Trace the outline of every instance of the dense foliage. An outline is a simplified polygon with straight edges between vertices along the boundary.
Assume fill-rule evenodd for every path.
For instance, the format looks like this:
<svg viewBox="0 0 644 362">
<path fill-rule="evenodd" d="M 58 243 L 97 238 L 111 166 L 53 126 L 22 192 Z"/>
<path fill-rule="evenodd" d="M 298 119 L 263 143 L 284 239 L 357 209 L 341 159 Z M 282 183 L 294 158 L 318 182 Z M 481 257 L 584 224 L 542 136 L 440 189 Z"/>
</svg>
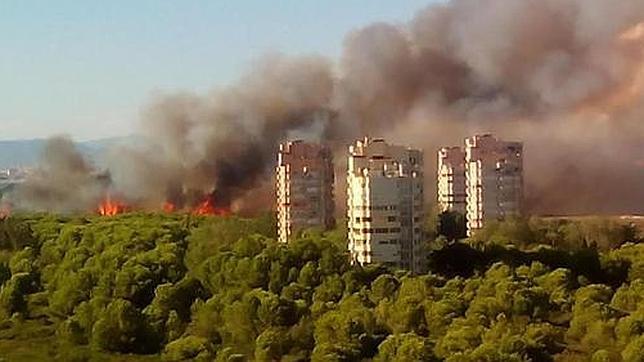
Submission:
<svg viewBox="0 0 644 362">
<path fill-rule="evenodd" d="M 273 221 L 269 216 L 253 219 L 130 214 L 111 218 L 60 217 L 48 215 L 16 216 L 0 222 L 0 346 L 13 339 L 41 338 L 51 345 L 47 353 L 56 359 L 81 361 L 123 354 L 167 361 L 241 361 L 245 360 L 384 361 L 644 361 L 644 248 L 636 228 L 609 221 L 578 222 L 523 220 L 493 223 L 471 240 L 454 241 L 462 236 L 462 219 L 457 215 L 442 215 L 433 230 L 428 274 L 417 276 L 375 265 L 362 268 L 348 263 L 343 232 L 306 232 L 288 246 L 275 242 Z M 25 336 L 20 331 L 36 324 L 42 328 Z"/>
</svg>

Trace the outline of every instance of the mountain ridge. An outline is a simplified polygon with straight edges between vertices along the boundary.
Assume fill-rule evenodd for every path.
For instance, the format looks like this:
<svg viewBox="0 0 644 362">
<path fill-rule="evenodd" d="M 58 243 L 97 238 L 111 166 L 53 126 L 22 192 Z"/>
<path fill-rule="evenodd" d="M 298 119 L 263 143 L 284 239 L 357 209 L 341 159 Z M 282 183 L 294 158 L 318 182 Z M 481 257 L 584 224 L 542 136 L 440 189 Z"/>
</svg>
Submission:
<svg viewBox="0 0 644 362">
<path fill-rule="evenodd" d="M 43 148 L 47 141 L 45 138 L 36 138 L 32 139 L 0 140 L 0 168 L 25 167 L 29 167 L 37 165 L 39 159 Z M 83 141 L 75 141 L 75 143 L 82 154 L 92 161 L 97 162 L 105 150 L 112 146 L 122 144 L 133 144 L 139 140 L 139 136 L 133 135 L 128 136 L 101 138 Z"/>
</svg>

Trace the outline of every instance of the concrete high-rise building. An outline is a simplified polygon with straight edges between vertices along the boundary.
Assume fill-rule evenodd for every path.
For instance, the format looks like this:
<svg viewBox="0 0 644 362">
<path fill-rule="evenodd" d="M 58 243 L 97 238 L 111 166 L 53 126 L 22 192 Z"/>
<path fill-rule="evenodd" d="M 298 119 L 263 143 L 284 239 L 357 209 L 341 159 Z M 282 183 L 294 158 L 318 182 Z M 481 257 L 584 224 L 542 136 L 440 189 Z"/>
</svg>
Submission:
<svg viewBox="0 0 644 362">
<path fill-rule="evenodd" d="M 466 187 L 465 164 L 465 153 L 461 147 L 443 147 L 438 152 L 437 183 L 437 201 L 440 212 L 451 211 L 455 211 L 465 215 L 466 205 Z"/>
<path fill-rule="evenodd" d="M 276 171 L 277 216 L 278 240 L 285 243 L 289 241 L 293 234 L 302 229 L 318 227 L 325 229 L 334 227 L 334 200 L 333 196 L 334 172 L 332 153 L 327 146 L 299 141 L 293 141 L 280 144 L 278 155 L 278 164 Z"/>
<path fill-rule="evenodd" d="M 407 269 L 417 273 L 425 270 L 425 243 L 422 226 L 424 221 L 423 170 L 423 155 L 420 150 L 387 144 L 384 140 L 366 138 L 357 142 L 349 148 L 347 184 L 348 247 L 353 262 L 361 264 L 376 262 Z"/>
<path fill-rule="evenodd" d="M 523 188 L 523 148 L 522 143 L 501 141 L 488 134 L 466 138 L 465 143 L 466 178 L 466 215 L 469 234 L 478 229 L 482 228 L 486 220 L 499 220 L 511 215 L 520 215 L 522 210 Z"/>
</svg>

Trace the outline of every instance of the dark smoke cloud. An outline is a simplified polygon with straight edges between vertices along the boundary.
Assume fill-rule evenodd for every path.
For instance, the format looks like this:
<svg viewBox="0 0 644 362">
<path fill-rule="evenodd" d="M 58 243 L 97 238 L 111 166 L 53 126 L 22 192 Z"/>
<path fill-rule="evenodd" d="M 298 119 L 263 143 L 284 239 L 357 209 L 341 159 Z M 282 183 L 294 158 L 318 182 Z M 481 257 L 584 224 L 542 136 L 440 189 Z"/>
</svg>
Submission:
<svg viewBox="0 0 644 362">
<path fill-rule="evenodd" d="M 308 134 L 325 134 L 331 121 L 330 101 L 333 94 L 333 81 L 330 62 L 318 57 L 287 58 L 279 55 L 271 55 L 262 60 L 235 86 L 203 96 L 183 94 L 160 97 L 146 112 L 144 119 L 145 130 L 154 142 L 158 152 L 131 152 L 132 157 L 117 153 L 110 166 L 116 188 L 126 190 L 130 197 L 139 197 L 159 204 L 167 199 L 180 207 L 193 205 L 201 201 L 204 194 L 216 193 L 216 202 L 228 204 L 243 197 L 248 190 L 258 186 L 274 162 L 276 145 L 291 133 Z"/>
<path fill-rule="evenodd" d="M 640 185 L 644 175 L 644 124 L 644 0 L 454 0 L 422 9 L 407 25 L 379 23 L 355 30 L 346 36 L 344 51 L 337 65 L 318 57 L 266 56 L 233 86 L 204 95 L 177 94 L 158 97 L 144 114 L 144 132 L 152 145 L 148 148 L 115 150 L 109 168 L 113 188 L 141 206 L 156 208 L 167 199 L 183 207 L 214 191 L 222 201 L 256 206 L 259 198 L 255 189 L 269 190 L 276 146 L 280 141 L 293 136 L 325 140 L 339 146 L 368 133 L 426 149 L 427 181 L 431 191 L 434 186 L 434 151 L 442 145 L 461 144 L 463 138 L 477 132 L 493 132 L 502 137 L 525 141 L 526 184 L 532 213 L 644 212 L 644 188 Z"/>
</svg>

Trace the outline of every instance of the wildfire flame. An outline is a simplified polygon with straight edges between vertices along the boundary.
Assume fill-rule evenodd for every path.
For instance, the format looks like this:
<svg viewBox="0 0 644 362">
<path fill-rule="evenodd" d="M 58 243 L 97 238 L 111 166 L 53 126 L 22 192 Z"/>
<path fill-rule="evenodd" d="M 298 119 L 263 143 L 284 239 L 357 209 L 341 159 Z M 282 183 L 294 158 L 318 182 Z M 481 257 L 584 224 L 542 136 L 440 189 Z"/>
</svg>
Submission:
<svg viewBox="0 0 644 362">
<path fill-rule="evenodd" d="M 204 200 L 194 207 L 187 210 L 189 212 L 195 215 L 203 215 L 226 216 L 231 214 L 230 208 L 217 206 L 213 196 L 209 195 Z M 114 216 L 131 210 L 131 207 L 127 204 L 121 201 L 115 199 L 108 193 L 100 203 L 97 209 L 98 214 L 102 216 Z M 161 210 L 166 213 L 180 212 L 185 209 L 178 208 L 176 204 L 166 201 L 161 206 Z M 0 218 L 2 218 L 2 212 L 3 210 L 0 204 Z"/>
<path fill-rule="evenodd" d="M 105 198 L 100 204 L 98 208 L 98 213 L 103 216 L 114 216 L 121 213 L 125 212 L 127 208 L 125 204 L 116 200 L 112 200 L 111 196 L 108 194 Z"/>
<path fill-rule="evenodd" d="M 214 199 L 212 197 L 208 197 L 202 202 L 193 209 L 193 214 L 198 215 L 209 215 L 226 216 L 230 214 L 230 209 L 216 206 Z"/>
<path fill-rule="evenodd" d="M 176 211 L 176 205 L 170 202 L 165 202 L 162 208 L 164 212 L 168 213 L 172 213 Z"/>
</svg>

